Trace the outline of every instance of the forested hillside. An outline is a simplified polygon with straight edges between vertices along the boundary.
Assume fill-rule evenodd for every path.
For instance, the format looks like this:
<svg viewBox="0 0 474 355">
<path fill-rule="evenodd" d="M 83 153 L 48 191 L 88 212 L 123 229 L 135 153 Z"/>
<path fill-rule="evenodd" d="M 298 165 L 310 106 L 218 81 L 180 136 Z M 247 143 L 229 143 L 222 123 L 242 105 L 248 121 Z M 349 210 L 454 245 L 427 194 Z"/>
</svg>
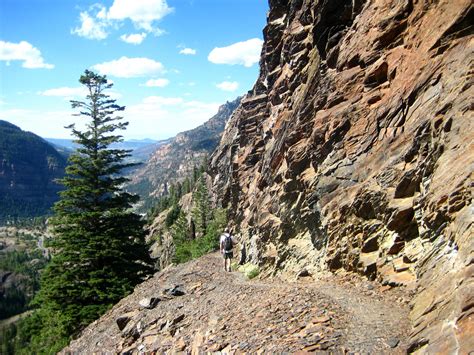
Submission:
<svg viewBox="0 0 474 355">
<path fill-rule="evenodd" d="M 54 180 L 63 176 L 67 158 L 55 150 L 50 144 L 35 134 L 23 131 L 18 127 L 5 121 L 0 121 L 0 222 L 14 219 L 39 216 L 50 213 L 51 206 L 57 200 L 60 187 Z"/>
</svg>

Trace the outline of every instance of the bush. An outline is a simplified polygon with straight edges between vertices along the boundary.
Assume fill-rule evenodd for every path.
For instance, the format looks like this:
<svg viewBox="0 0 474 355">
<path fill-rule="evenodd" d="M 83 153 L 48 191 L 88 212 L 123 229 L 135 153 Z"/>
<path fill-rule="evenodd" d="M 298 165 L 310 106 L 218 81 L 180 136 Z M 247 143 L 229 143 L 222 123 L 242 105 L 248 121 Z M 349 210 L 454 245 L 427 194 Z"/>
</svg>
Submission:
<svg viewBox="0 0 474 355">
<path fill-rule="evenodd" d="M 249 280 L 254 278 L 258 276 L 259 274 L 259 270 L 258 266 L 251 263 L 246 263 L 238 268 L 238 270 L 244 274 Z"/>
<path fill-rule="evenodd" d="M 173 259 L 173 263 L 183 263 L 202 256 L 208 253 L 219 249 L 219 237 L 227 222 L 227 214 L 225 209 L 216 209 L 213 213 L 205 234 L 201 237 L 194 239 L 189 239 L 190 231 L 188 230 L 186 217 L 182 211 L 180 212 L 173 225 L 170 229 L 172 234 L 175 246 L 175 255 Z"/>
</svg>

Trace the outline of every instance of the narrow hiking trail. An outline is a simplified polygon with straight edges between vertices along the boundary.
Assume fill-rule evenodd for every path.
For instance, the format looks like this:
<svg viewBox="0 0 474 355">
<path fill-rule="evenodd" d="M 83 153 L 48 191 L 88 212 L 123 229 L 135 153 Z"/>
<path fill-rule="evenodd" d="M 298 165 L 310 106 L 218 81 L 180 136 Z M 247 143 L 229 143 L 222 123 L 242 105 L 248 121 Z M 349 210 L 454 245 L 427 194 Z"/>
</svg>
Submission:
<svg viewBox="0 0 474 355">
<path fill-rule="evenodd" d="M 227 273 L 222 270 L 221 259 L 218 254 L 210 254 L 192 262 L 167 269 L 137 287 L 134 293 L 121 301 L 103 317 L 89 326 L 63 353 L 156 353 L 183 351 L 187 353 L 217 352 L 232 353 L 282 352 L 308 352 L 329 351 L 333 353 L 390 353 L 397 354 L 406 352 L 406 338 L 409 327 L 408 318 L 408 308 L 399 290 L 386 290 L 362 279 L 335 277 L 316 281 L 308 278 L 290 283 L 277 280 L 246 280 L 240 272 Z"/>
</svg>

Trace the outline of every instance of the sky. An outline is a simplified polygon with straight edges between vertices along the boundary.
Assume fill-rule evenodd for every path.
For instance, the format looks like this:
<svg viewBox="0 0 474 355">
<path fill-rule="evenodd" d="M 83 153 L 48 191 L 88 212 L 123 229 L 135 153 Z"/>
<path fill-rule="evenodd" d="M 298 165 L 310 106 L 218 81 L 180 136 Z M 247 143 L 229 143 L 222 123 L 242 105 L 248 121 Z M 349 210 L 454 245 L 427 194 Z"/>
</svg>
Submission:
<svg viewBox="0 0 474 355">
<path fill-rule="evenodd" d="M 246 93 L 256 81 L 259 69 L 258 64 L 263 38 L 262 31 L 265 25 L 268 8 L 268 0 L 22 0 L 0 0 L 0 119 L 8 121 L 26 130 L 48 138 L 70 138 L 70 132 L 63 127 L 75 122 L 80 129 L 86 118 L 73 116 L 69 100 L 84 100 L 86 95 L 78 80 L 84 70 L 89 69 L 106 76 L 114 85 L 108 94 L 126 108 L 123 115 L 130 125 L 122 134 L 127 139 L 166 139 L 178 133 L 198 126 L 214 115 L 220 105 Z"/>
</svg>

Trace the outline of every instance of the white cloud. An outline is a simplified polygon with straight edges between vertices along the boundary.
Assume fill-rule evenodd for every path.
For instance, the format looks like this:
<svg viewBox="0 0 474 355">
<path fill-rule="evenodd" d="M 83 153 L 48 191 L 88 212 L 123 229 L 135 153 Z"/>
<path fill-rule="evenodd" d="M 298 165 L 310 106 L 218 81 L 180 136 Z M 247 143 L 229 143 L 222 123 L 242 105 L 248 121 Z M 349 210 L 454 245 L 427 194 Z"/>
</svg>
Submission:
<svg viewBox="0 0 474 355">
<path fill-rule="evenodd" d="M 18 43 L 14 43 L 10 42 L 0 41 L 0 61 L 6 61 L 8 66 L 10 61 L 18 60 L 23 62 L 22 67 L 30 69 L 44 68 L 45 69 L 53 69 L 54 65 L 45 63 L 40 51 L 29 43 L 25 41 L 22 41 Z"/>
<path fill-rule="evenodd" d="M 237 90 L 239 86 L 239 83 L 234 81 L 232 82 L 226 81 L 224 81 L 216 85 L 216 87 L 224 91 L 226 91 L 233 92 Z"/>
<path fill-rule="evenodd" d="M 156 34 L 161 34 L 162 31 L 153 27 L 153 22 L 158 21 L 173 11 L 173 8 L 169 7 L 166 0 L 114 0 L 113 4 L 108 11 L 107 15 L 108 19 L 121 20 L 130 19 L 137 27 Z"/>
<path fill-rule="evenodd" d="M 148 138 L 163 139 L 171 137 L 181 132 L 197 127 L 217 113 L 219 103 L 196 101 L 189 101 L 180 97 L 149 96 L 137 103 L 128 105 L 123 113 L 124 119 L 130 123 L 126 130 L 122 132 L 126 139 L 135 138 Z M 72 123 L 76 123 L 78 129 L 84 129 L 87 119 L 74 116 L 75 110 L 70 109 L 68 103 L 61 101 L 60 109 L 56 110 L 26 109 L 18 108 L 5 110 L 0 107 L 0 118 L 9 121 L 23 129 L 33 132 L 43 137 L 54 137 L 61 138 L 70 137 L 70 131 L 63 128 Z M 43 117 L 49 117 L 45 121 Z"/>
<path fill-rule="evenodd" d="M 92 68 L 96 70 L 103 75 L 111 75 L 117 77 L 127 78 L 147 76 L 164 72 L 164 66 L 160 62 L 147 58 L 140 57 L 134 58 L 129 58 L 125 56 L 118 59 L 94 65 Z"/>
<path fill-rule="evenodd" d="M 143 99 L 143 103 L 145 104 L 149 104 L 163 106 L 170 106 L 177 105 L 183 103 L 183 99 L 178 97 L 168 97 L 154 96 L 150 96 Z"/>
<path fill-rule="evenodd" d="M 120 37 L 121 40 L 127 43 L 136 45 L 141 44 L 146 37 L 148 35 L 147 34 L 143 32 L 141 33 L 126 35 L 125 34 L 121 36 Z"/>
<path fill-rule="evenodd" d="M 108 34 L 106 29 L 109 25 L 108 21 L 105 18 L 105 13 L 106 9 L 100 5 L 96 5 L 91 8 L 91 10 L 97 12 L 95 16 L 91 16 L 88 12 L 80 12 L 80 18 L 81 26 L 73 29 L 70 33 L 89 39 L 101 40 L 107 38 Z M 96 9 L 100 9 L 98 13 Z"/>
<path fill-rule="evenodd" d="M 55 88 L 46 90 L 38 93 L 39 95 L 43 96 L 64 97 L 72 97 L 83 96 L 87 95 L 87 91 L 85 88 L 81 87 L 74 87 L 76 88 L 68 87 L 62 87 L 58 88 Z"/>
<path fill-rule="evenodd" d="M 151 79 L 147 81 L 144 85 L 144 86 L 149 87 L 164 87 L 168 85 L 169 84 L 169 80 L 168 79 L 160 78 L 158 79 Z"/>
<path fill-rule="evenodd" d="M 188 101 L 179 97 L 171 97 L 151 96 L 143 99 L 141 103 L 130 105 L 126 108 L 124 115 L 126 119 L 130 124 L 127 129 L 126 134 L 134 137 L 141 138 L 150 137 L 160 139 L 171 137 L 179 133 L 196 127 L 203 123 L 216 114 L 219 106 L 218 103 L 196 101 Z M 146 131 L 142 128 L 146 126 Z"/>
<path fill-rule="evenodd" d="M 195 49 L 189 48 L 184 48 L 180 50 L 179 53 L 185 55 L 195 55 L 197 51 Z"/>
<path fill-rule="evenodd" d="M 38 92 L 38 95 L 52 97 L 61 97 L 66 99 L 77 98 L 85 98 L 88 93 L 87 89 L 84 87 L 60 87 L 58 88 L 49 89 L 47 90 Z M 113 89 L 110 89 L 103 93 L 109 95 L 113 99 L 118 99 L 123 96 L 118 92 Z M 111 83 L 110 79 L 108 83 Z"/>
<path fill-rule="evenodd" d="M 209 61 L 216 64 L 243 65 L 246 67 L 250 67 L 259 62 L 261 50 L 263 43 L 262 39 L 254 38 L 249 40 L 235 43 L 227 47 L 215 48 L 209 53 L 208 58 Z"/>
<path fill-rule="evenodd" d="M 115 0 L 109 9 L 100 4 L 92 5 L 88 10 L 80 13 L 80 26 L 71 30 L 71 33 L 89 39 L 102 40 L 108 37 L 109 33 L 109 29 L 118 27 L 122 21 L 128 20 L 132 21 L 136 28 L 144 30 L 157 36 L 161 35 L 165 32 L 153 24 L 173 11 L 173 8 L 169 7 L 166 0 Z M 140 34 L 124 35 L 120 37 L 124 42 L 135 44 L 140 44 L 144 39 L 146 35 Z"/>
<path fill-rule="evenodd" d="M 50 137 L 65 138 L 70 137 L 70 130 L 63 128 L 66 126 L 76 122 L 78 129 L 83 129 L 85 122 L 84 118 L 72 116 L 73 112 L 72 110 L 51 110 L 43 111 L 36 109 L 32 109 L 12 108 L 14 109 L 0 110 L 0 119 L 8 121 L 18 126 L 23 130 L 32 132 L 42 137 Z M 43 118 L 47 116 L 47 120 Z"/>
</svg>

